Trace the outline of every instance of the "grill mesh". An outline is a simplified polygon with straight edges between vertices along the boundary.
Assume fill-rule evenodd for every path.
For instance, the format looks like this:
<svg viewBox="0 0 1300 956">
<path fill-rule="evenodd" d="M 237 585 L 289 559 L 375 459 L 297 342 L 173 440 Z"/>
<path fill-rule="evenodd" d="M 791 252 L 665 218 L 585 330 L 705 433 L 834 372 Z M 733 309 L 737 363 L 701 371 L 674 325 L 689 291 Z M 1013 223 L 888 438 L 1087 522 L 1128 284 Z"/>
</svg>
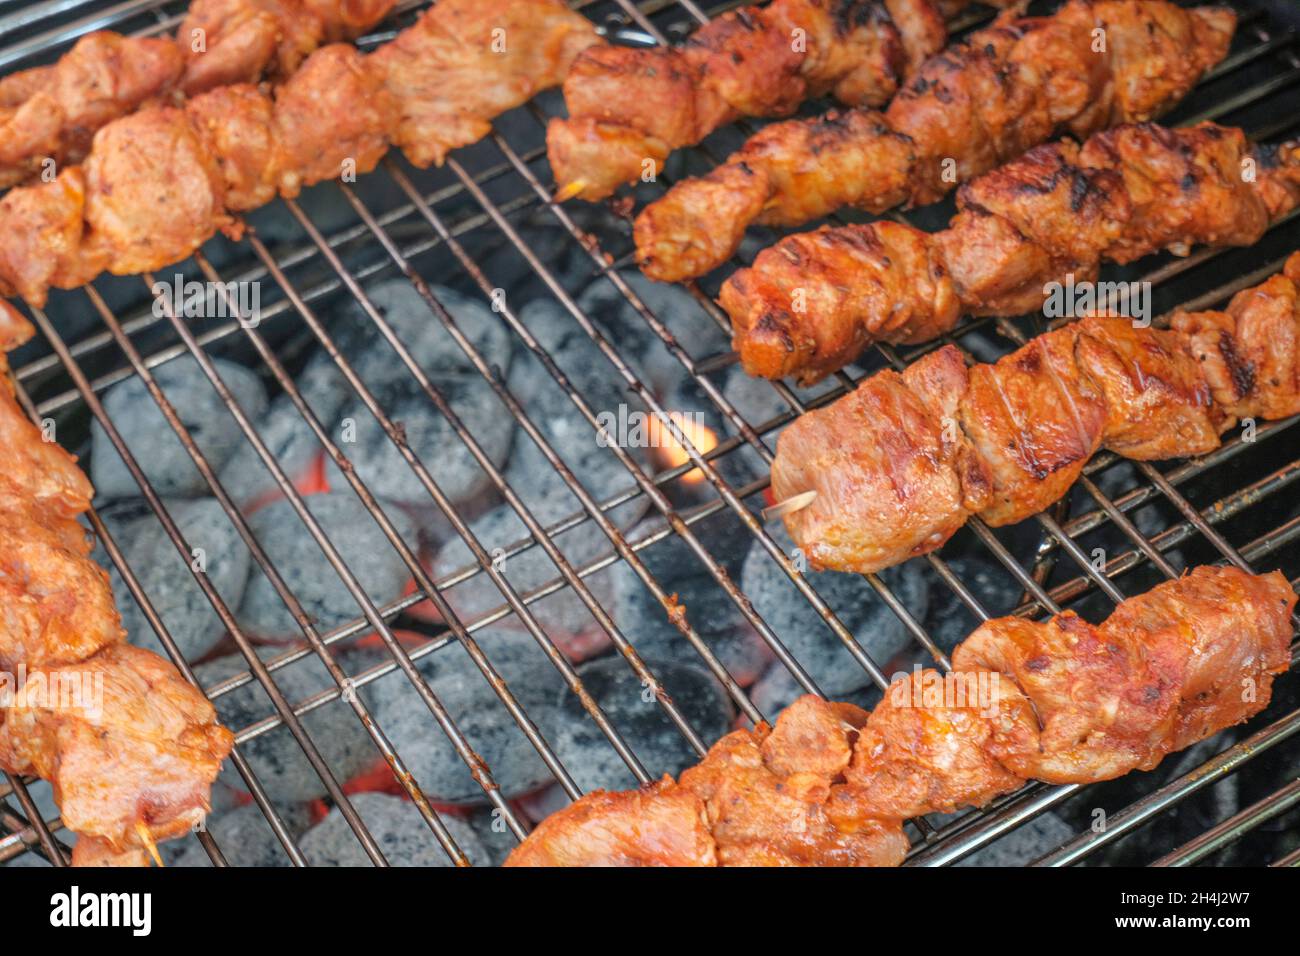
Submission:
<svg viewBox="0 0 1300 956">
<path fill-rule="evenodd" d="M 142 379 L 277 593 L 293 611 L 302 611 L 284 573 L 263 550 L 153 374 L 177 356 L 192 355 L 365 615 L 328 633 L 304 626 L 308 646 L 261 658 L 206 575 L 194 576 L 248 662 L 244 670 L 206 689 L 215 700 L 255 680 L 267 689 L 277 713 L 237 731 L 235 766 L 292 863 L 306 863 L 288 825 L 238 751 L 283 724 L 292 734 L 372 861 L 383 854 L 301 719 L 321 707 L 352 710 L 438 844 L 455 863 L 468 862 L 443 817 L 425 796 L 356 688 L 408 682 L 429 712 L 428 733 L 445 734 L 482 784 L 497 818 L 519 839 L 529 827 L 517 804 L 504 799 L 460 727 L 467 715 L 443 703 L 422 674 L 421 660 L 458 640 L 567 796 L 581 791 L 476 636 L 511 615 L 530 633 L 637 781 L 657 776 L 636 757 L 638 740 L 615 729 L 533 613 L 537 602 L 562 590 L 575 593 L 645 687 L 662 688 L 590 582 L 620 561 L 666 606 L 673 599 L 645 561 L 646 549 L 677 537 L 805 691 L 818 686 L 729 575 L 725 556 L 755 544 L 784 570 L 782 547 L 757 516 L 767 479 L 733 482 L 729 460 L 771 464 L 778 430 L 804 410 L 829 402 L 878 367 L 900 367 L 947 341 L 986 361 L 1040 330 L 1041 319 L 970 320 L 935 344 L 910 351 L 883 346 L 827 387 L 808 392 L 781 383 L 770 385 L 788 410 L 760 421 L 745 418 L 722 385 L 735 357 L 715 347 L 728 328 L 707 284 L 690 287 L 709 348 L 697 350 L 678 317 L 657 314 L 621 270 L 632 263 L 630 225 L 617 207 L 554 206 L 541 133 L 563 103 L 553 92 L 500 120 L 490 138 L 453 156 L 442 171 L 416 172 L 392 156 L 361 182 L 321 184 L 297 201 L 279 201 L 253 218 L 256 229 L 239 244 L 216 239 L 183 268 L 194 279 L 260 282 L 264 299 L 257 328 L 234 320 L 190 321 L 153 304 L 154 277 L 105 279 L 31 312 L 45 342 L 15 357 L 20 396 L 35 417 L 56 419 L 64 445 L 83 448 L 90 419 L 103 426 L 187 566 L 192 549 L 99 402 L 107 388 L 133 377 Z M 1261 425 L 1250 439 L 1236 434 L 1206 457 L 1158 467 L 1099 454 L 1062 504 L 1024 524 L 1039 536 L 1026 561 L 1006 533 L 971 522 L 972 543 L 1024 592 L 1015 613 L 1032 616 L 1078 606 L 1093 616 L 1191 565 L 1219 560 L 1258 570 L 1281 566 L 1294 583 L 1300 561 L 1293 418 Z M 687 442 L 688 463 L 655 471 L 620 447 L 610 448 L 628 472 L 624 491 L 598 501 L 567 466 L 495 368 L 423 281 L 453 282 L 491 298 L 507 262 L 529 273 L 607 360 L 606 374 L 646 413 L 667 413 L 673 406 L 643 373 L 641 357 L 580 306 L 573 272 L 553 266 L 559 256 L 587 264 L 586 277 L 609 286 L 722 428 L 718 447 L 703 455 Z M 348 451 L 314 415 L 298 387 L 293 356 L 305 341 L 326 348 L 475 562 L 436 581 L 390 515 L 350 468 L 341 473 L 374 516 L 416 585 L 411 595 L 377 607 L 338 552 L 336 529 L 312 516 L 293 481 L 220 378 L 211 356 L 238 355 L 291 398 L 324 448 L 342 466 Z M 505 549 L 505 560 L 540 548 L 561 572 L 551 582 L 519 591 L 439 486 L 439 462 L 419 459 L 406 445 L 402 426 L 353 371 L 354 355 L 323 312 L 340 300 L 352 300 L 468 450 L 502 500 L 514 507 L 530 536 Z M 390 329 L 366 292 L 377 279 L 405 276 L 516 422 L 519 442 L 534 441 L 583 508 L 545 526 L 534 517 L 442 391 Z M 1232 53 L 1167 122 L 1224 121 L 1264 141 L 1293 133 L 1300 122 L 1300 42 L 1258 8 L 1245 6 Z M 1247 775 L 1300 730 L 1300 711 L 1276 705 L 1228 744 L 1221 735 L 1210 759 L 1164 778 L 1136 774 L 1099 828 L 1077 811 L 1078 834 L 1038 863 L 1086 862 L 1230 777 Z M 153 33 L 173 30 L 181 6 L 141 0 L 115 4 L 51 0 L 0 13 L 0 69 L 16 69 L 49 59 L 91 28 Z M 1251 250 L 1200 250 L 1185 259 L 1162 258 L 1113 275 L 1150 282 L 1158 309 L 1213 307 L 1277 269 L 1300 238 L 1294 213 Z M 1084 787 L 1033 784 L 981 811 L 919 821 L 910 865 L 956 862 L 1052 808 L 1064 808 Z M 669 43 L 709 16 L 691 0 L 579 3 L 584 12 L 624 42 Z M 62 863 L 67 849 L 59 820 L 42 820 L 26 782 L 11 776 L 0 784 L 0 862 L 31 852 Z M 1158 860 L 1163 864 L 1198 862 L 1260 829 L 1296 804 L 1300 787 L 1293 782 L 1265 795 Z M 600 414 L 532 334 L 507 296 L 498 316 L 562 389 L 595 435 Z M 807 577 L 785 573 L 876 686 L 886 687 L 888 661 L 873 660 Z M 979 588 L 953 571 L 944 550 L 924 558 L 938 583 L 931 600 L 963 607 L 973 622 L 990 617 Z M 869 586 L 900 619 L 926 660 L 948 666 L 945 648 L 881 577 L 869 575 Z M 313 653 L 324 663 L 334 686 L 305 699 L 288 699 L 275 688 L 284 668 Z M 682 634 L 750 722 L 765 717 L 689 621 Z M 477 576 L 501 592 L 498 608 L 458 621 L 443 592 Z M 109 556 L 183 671 L 192 676 L 118 546 L 91 515 Z M 394 622 L 428 598 L 448 627 L 416 644 L 401 639 Z M 349 674 L 337 659 L 344 642 L 374 632 L 387 652 L 384 661 Z M 706 168 L 752 129 L 740 124 L 716 135 L 671 170 Z M 600 557 L 574 565 L 554 539 L 564 531 L 606 542 Z M 708 747 L 679 704 L 661 691 L 657 704 L 697 753 Z M 654 523 L 631 536 L 613 512 L 632 501 L 646 502 Z M 744 541 L 709 535 L 710 517 L 737 517 Z M 1275 844 L 1261 862 L 1296 864 L 1300 848 Z M 916 225 L 935 227 L 951 212 L 943 207 L 905 216 Z M 961 15 L 954 29 L 968 30 L 989 16 L 980 7 Z M 197 835 L 215 863 L 225 861 L 215 838 Z M 1285 677 L 1277 695 L 1294 706 L 1294 677 Z M 1159 527 L 1139 531 L 1135 515 L 1158 514 Z M 671 185 L 668 176 L 642 187 L 649 198 Z M 399 6 L 404 23 L 422 3 Z"/>
</svg>

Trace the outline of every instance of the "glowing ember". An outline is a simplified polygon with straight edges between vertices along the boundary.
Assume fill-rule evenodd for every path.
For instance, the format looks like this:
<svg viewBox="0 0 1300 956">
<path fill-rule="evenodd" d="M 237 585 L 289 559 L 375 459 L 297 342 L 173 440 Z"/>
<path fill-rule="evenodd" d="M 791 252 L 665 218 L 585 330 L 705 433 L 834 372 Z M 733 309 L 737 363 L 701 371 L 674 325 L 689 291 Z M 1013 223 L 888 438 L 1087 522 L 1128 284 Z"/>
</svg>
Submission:
<svg viewBox="0 0 1300 956">
<path fill-rule="evenodd" d="M 648 418 L 650 444 L 658 461 L 665 467 L 670 468 L 686 464 L 690 461 L 689 455 L 670 430 L 656 415 Z M 718 445 L 717 434 L 700 420 L 700 416 L 674 411 L 667 414 L 685 438 L 704 456 Z M 704 475 L 697 467 L 681 476 L 684 482 L 693 484 L 704 480 Z"/>
<path fill-rule="evenodd" d="M 326 452 L 322 449 L 303 470 L 300 474 L 292 478 L 294 486 L 302 496 L 328 493 L 332 490 L 328 478 L 328 465 L 330 460 Z M 277 487 L 269 490 L 248 504 L 246 509 L 249 514 L 282 499 L 284 495 Z"/>
</svg>

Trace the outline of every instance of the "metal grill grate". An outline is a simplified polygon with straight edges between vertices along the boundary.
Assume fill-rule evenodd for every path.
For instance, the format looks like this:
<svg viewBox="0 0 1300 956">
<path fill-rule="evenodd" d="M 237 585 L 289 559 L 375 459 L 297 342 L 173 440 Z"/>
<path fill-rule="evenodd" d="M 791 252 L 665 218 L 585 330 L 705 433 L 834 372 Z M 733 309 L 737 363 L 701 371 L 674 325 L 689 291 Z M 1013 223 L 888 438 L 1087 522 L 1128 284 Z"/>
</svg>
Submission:
<svg viewBox="0 0 1300 956">
<path fill-rule="evenodd" d="M 985 358 L 1008 351 L 1034 331 L 1036 320 L 967 322 L 934 345 L 906 352 L 884 347 L 821 390 L 771 385 L 786 411 L 752 421 L 739 411 L 723 385 L 735 357 L 715 346 L 729 330 L 707 287 L 690 286 L 698 311 L 685 317 L 657 314 L 621 270 L 631 264 L 630 225 L 618 207 L 554 206 L 542 140 L 543 125 L 563 104 L 551 93 L 498 122 L 488 140 L 457 153 L 441 171 L 415 172 L 393 156 L 359 183 L 330 183 L 253 216 L 257 229 L 239 243 L 215 240 L 184 269 L 211 282 L 260 282 L 270 298 L 256 327 L 236 320 L 195 323 L 153 303 L 153 277 L 108 280 L 53 297 L 47 310 L 31 312 L 46 344 L 15 357 L 20 394 L 34 416 L 58 420 L 62 442 L 76 448 L 91 418 L 100 423 L 187 567 L 192 547 L 99 401 L 107 388 L 136 376 L 142 380 L 275 592 L 303 623 L 305 644 L 264 659 L 205 575 L 193 576 L 248 663 L 241 672 L 205 689 L 215 701 L 255 681 L 268 693 L 276 714 L 236 730 L 235 766 L 290 862 L 306 863 L 289 825 L 239 751 L 282 724 L 291 733 L 371 860 L 382 865 L 385 856 L 302 719 L 320 708 L 351 709 L 438 844 L 456 864 L 469 860 L 357 689 L 409 683 L 429 711 L 428 733 L 445 735 L 478 780 L 499 820 L 519 839 L 529 826 L 517 803 L 505 799 L 460 727 L 467 716 L 439 699 L 420 664 L 458 641 L 567 796 L 580 789 L 493 662 L 493 643 L 474 637 L 510 616 L 523 625 L 638 782 L 657 774 L 637 758 L 638 740 L 619 733 L 534 613 L 536 603 L 563 590 L 575 594 L 692 748 L 701 755 L 708 745 L 630 643 L 625 627 L 590 587 L 593 575 L 622 562 L 666 608 L 674 600 L 645 561 L 648 547 L 676 538 L 805 691 L 818 686 L 733 580 L 725 556 L 755 545 L 785 570 L 783 548 L 757 517 L 767 479 L 732 480 L 729 462 L 745 458 L 765 474 L 779 429 L 806 409 L 829 402 L 882 364 L 901 366 L 945 341 Z M 1062 505 L 1036 517 L 1038 537 L 1025 561 L 1008 533 L 971 523 L 972 543 L 1024 592 L 1015 613 L 1033 616 L 1072 605 L 1098 612 L 1193 564 L 1218 560 L 1300 574 L 1300 512 L 1292 486 L 1299 473 L 1292 419 L 1261 425 L 1251 441 L 1234 435 L 1214 454 L 1162 468 L 1099 455 Z M 424 281 L 453 282 L 491 299 L 507 263 L 527 272 L 608 362 L 606 373 L 650 414 L 666 414 L 673 406 L 643 372 L 642 356 L 581 307 L 574 277 L 554 265 L 561 256 L 586 262 L 586 278 L 608 286 L 721 428 L 717 447 L 703 455 L 686 440 L 687 463 L 655 470 L 619 446 L 609 448 L 628 473 L 624 491 L 598 500 L 563 461 L 520 398 Z M 311 625 L 283 569 L 273 563 L 154 375 L 160 365 L 191 355 L 364 615 L 326 633 Z M 519 591 L 439 484 L 439 461 L 423 461 L 408 447 L 403 427 L 355 371 L 357 356 L 322 314 L 339 300 L 351 301 L 472 456 L 496 495 L 514 509 L 529 535 L 504 550 L 506 560 L 540 548 L 560 572 L 553 581 Z M 238 354 L 286 395 L 380 527 L 416 586 L 409 596 L 377 606 L 339 552 L 336 529 L 318 519 L 221 377 L 212 355 Z M 546 525 L 535 518 L 433 375 L 428 375 L 367 294 L 375 279 L 404 275 L 517 425 L 517 442 L 533 441 L 582 508 Z M 304 341 L 324 349 L 450 527 L 466 544 L 474 563 L 435 581 L 418 549 L 348 463 L 348 449 L 315 414 L 296 382 L 294 356 Z M 1256 8 L 1245 6 L 1232 54 L 1168 122 L 1222 119 L 1268 141 L 1300 126 L 1300 40 Z M 1274 705 L 1238 742 L 1168 780 L 1138 774 L 1104 828 L 1090 829 L 1084 812 L 1075 837 L 1037 862 L 1058 865 L 1088 860 L 1234 774 L 1245 775 L 1300 731 L 1300 711 Z M 133 0 L 106 7 L 88 0 L 49 0 L 0 14 L 0 69 L 13 70 L 50 58 L 91 28 L 159 33 L 175 27 L 179 5 Z M 1300 246 L 1300 228 L 1293 213 L 1252 250 L 1203 251 L 1123 275 L 1151 283 L 1159 307 L 1212 307 L 1279 268 L 1285 253 Z M 917 822 L 911 865 L 956 862 L 1078 794 L 1082 787 L 1033 784 L 981 811 Z M 692 0 L 618 0 L 577 5 L 624 42 L 669 42 L 708 17 Z M 61 864 L 68 853 L 59 819 L 42 819 L 27 780 L 0 781 L 0 862 L 33 852 Z M 1241 839 L 1295 806 L 1300 792 L 1293 782 L 1264 795 L 1182 846 L 1167 846 L 1161 864 L 1192 864 Z M 538 341 L 508 295 L 497 312 L 510 333 L 559 386 L 595 436 L 600 413 Z M 888 661 L 873 659 L 808 578 L 784 572 L 878 689 L 886 687 Z M 925 559 L 938 585 L 934 599 L 962 607 L 973 622 L 990 617 L 980 592 L 952 569 L 946 549 Z M 949 665 L 943 645 L 879 575 L 869 575 L 869 586 L 900 619 L 925 660 Z M 750 722 L 764 717 L 688 616 L 681 634 Z M 106 551 L 172 657 L 194 678 L 132 569 L 98 517 L 91 518 Z M 288 699 L 276 683 L 284 669 L 313 654 L 324 664 L 333 685 L 305 699 Z M 444 592 L 477 577 L 500 591 L 499 606 L 462 622 Z M 448 624 L 413 645 L 395 622 L 427 598 Z M 376 633 L 386 659 L 349 674 L 337 656 L 347 641 Z M 607 543 L 601 556 L 575 565 L 555 539 L 566 531 Z M 716 161 L 749 129 L 744 124 L 713 136 L 687 163 Z M 654 521 L 632 535 L 614 513 L 635 500 L 647 504 Z M 745 540 L 710 535 L 709 518 L 735 517 Z M 1300 863 L 1295 846 L 1274 846 L 1265 862 Z M 989 15 L 979 7 L 959 17 L 957 31 L 978 25 Z M 1142 510 L 1160 517 L 1156 531 L 1140 531 L 1134 517 Z M 216 838 L 197 835 L 214 862 L 225 862 Z M 1294 706 L 1294 676 L 1280 681 L 1278 697 Z M 706 329 L 702 351 L 683 327 Z M 939 214 L 925 210 L 908 219 L 924 225 Z M 405 19 L 423 3 L 401 5 Z M 672 184 L 663 176 L 647 195 Z"/>
</svg>

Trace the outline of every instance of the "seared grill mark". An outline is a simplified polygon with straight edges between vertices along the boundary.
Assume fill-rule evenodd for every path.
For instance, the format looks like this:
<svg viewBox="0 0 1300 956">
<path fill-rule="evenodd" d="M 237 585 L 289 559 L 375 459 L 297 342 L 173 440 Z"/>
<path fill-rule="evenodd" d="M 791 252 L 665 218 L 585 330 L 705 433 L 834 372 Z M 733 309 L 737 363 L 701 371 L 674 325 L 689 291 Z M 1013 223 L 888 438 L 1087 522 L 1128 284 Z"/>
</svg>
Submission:
<svg viewBox="0 0 1300 956">
<path fill-rule="evenodd" d="M 819 240 L 824 244 L 831 247 L 837 246 L 857 251 L 870 256 L 880 256 L 883 247 L 874 230 L 868 225 L 859 227 L 846 229 L 829 229 L 818 234 Z"/>
<path fill-rule="evenodd" d="M 1041 353 L 1038 348 L 1024 350 L 1018 354 L 1015 363 L 1016 367 L 1027 374 L 1032 375 L 1036 375 L 1041 371 L 1042 365 Z"/>
<path fill-rule="evenodd" d="M 1091 189 L 1091 180 L 1082 170 L 1072 167 L 1072 177 L 1070 187 L 1070 207 L 1072 211 L 1077 213 L 1082 209 Z"/>
<path fill-rule="evenodd" d="M 813 351 L 843 351 L 855 333 L 868 342 L 918 340 L 936 329 L 919 316 L 948 313 L 952 299 L 983 314 L 1018 314 L 1042 283 L 1059 279 L 1065 269 L 1092 278 L 1107 259 L 1125 263 L 1156 249 L 1235 240 L 1243 229 L 1222 212 L 1233 148 L 1213 147 L 1216 141 L 1240 138 L 1210 127 L 1171 131 L 1140 123 L 1095 135 L 1084 145 L 1066 142 L 1024 152 L 1025 141 L 1066 105 L 1079 111 L 1067 124 L 1106 124 L 1116 111 L 1153 109 L 1138 81 L 1174 93 L 1191 79 L 1203 51 L 1144 50 L 1140 30 L 1146 16 L 1189 16 L 1181 10 L 1154 5 L 1129 9 L 1112 29 L 1126 32 L 1125 57 L 1098 58 L 1084 52 L 1095 18 L 1080 4 L 1073 19 L 1033 18 L 978 32 L 966 45 L 932 57 L 883 115 L 884 122 L 842 123 L 840 116 L 766 138 L 754 154 L 768 173 L 772 196 L 728 204 L 701 190 L 667 206 L 699 220 L 702 250 L 718 245 L 704 238 L 710 211 L 755 208 L 758 221 L 782 227 L 822 216 L 839 202 L 876 214 L 896 203 L 931 201 L 948 190 L 942 159 L 956 158 L 960 177 L 1018 153 L 1023 155 L 960 189 L 957 219 L 933 243 L 936 275 L 947 275 L 942 302 L 930 293 L 891 287 L 879 304 L 866 293 L 893 280 L 854 272 L 831 260 L 846 249 L 861 250 L 862 236 L 827 235 L 804 241 L 803 266 L 828 268 L 807 278 L 828 315 L 800 315 L 800 343 L 818 342 Z M 888 137 L 894 125 L 914 136 L 915 163 Z M 1175 194 L 1182 175 L 1204 169 L 1193 196 Z M 1147 197 L 1135 184 L 1152 181 L 1152 196 L 1199 204 L 1187 211 Z M 1243 207 L 1273 200 L 1270 191 L 1241 189 Z M 761 274 L 767 261 L 783 272 L 787 261 L 775 251 L 750 267 Z M 845 316 L 842 302 L 862 300 L 871 315 Z M 1138 64 L 1188 76 L 1180 80 L 1136 69 Z M 815 171 L 799 165 L 810 154 L 823 160 Z M 772 290 L 799 284 L 787 274 Z M 1103 87 L 1113 99 L 1083 95 Z M 1175 37 L 1191 28 L 1175 22 Z M 1179 166 L 1183 152 L 1197 161 Z M 1026 85 L 1045 82 L 1046 92 Z M 1244 207 L 1246 221 L 1258 213 Z"/>
<path fill-rule="evenodd" d="M 1249 363 L 1242 360 L 1238 354 L 1233 337 L 1226 330 L 1220 334 L 1218 345 L 1219 350 L 1232 381 L 1234 390 L 1238 397 L 1243 397 L 1253 393 L 1255 382 L 1254 368 Z"/>
<path fill-rule="evenodd" d="M 875 24 L 894 24 L 887 8 L 881 0 L 837 0 L 831 12 L 832 22 L 838 35 L 844 36 L 860 28 Z"/>
<path fill-rule="evenodd" d="M 1077 170 L 1065 161 L 1064 157 L 1054 147 L 1040 147 L 1025 156 L 1027 168 L 1029 163 L 1038 161 L 1050 153 L 1052 157 L 1052 167 L 1050 172 L 1045 175 L 1023 175 L 1010 179 L 1018 193 L 1033 195 L 1046 195 L 1054 192 L 1062 180 L 1075 177 Z M 963 186 L 963 192 L 968 191 L 968 187 Z"/>
<path fill-rule="evenodd" d="M 1253 146 L 1250 155 L 1255 161 L 1258 169 L 1263 170 L 1271 170 L 1279 168 L 1282 162 L 1282 144 L 1269 144 L 1261 146 Z"/>
<path fill-rule="evenodd" d="M 760 314 L 754 325 L 752 330 L 755 334 L 767 338 L 775 336 L 786 353 L 793 353 L 795 349 L 795 343 L 784 317 L 768 310 Z"/>
</svg>

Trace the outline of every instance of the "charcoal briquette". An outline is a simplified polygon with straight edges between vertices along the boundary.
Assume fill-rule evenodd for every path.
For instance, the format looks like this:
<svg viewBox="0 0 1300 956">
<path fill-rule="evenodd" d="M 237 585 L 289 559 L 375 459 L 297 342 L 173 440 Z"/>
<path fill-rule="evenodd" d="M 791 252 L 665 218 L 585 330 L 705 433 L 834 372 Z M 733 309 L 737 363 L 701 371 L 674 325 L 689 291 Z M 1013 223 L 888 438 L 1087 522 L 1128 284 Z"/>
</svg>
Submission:
<svg viewBox="0 0 1300 956">
<path fill-rule="evenodd" d="M 282 499 L 254 513 L 249 520 L 253 533 L 309 617 L 323 633 L 362 616 L 363 611 L 289 502 Z M 365 592 L 380 607 L 400 597 L 411 577 L 410 571 L 371 514 L 351 490 L 309 496 L 303 500 Z M 237 619 L 250 633 L 266 638 L 292 638 L 302 635 L 298 625 L 260 567 L 254 567 Z M 415 523 L 393 502 L 380 502 L 404 542 L 415 549 Z"/>
<path fill-rule="evenodd" d="M 454 864 L 414 804 L 399 797 L 380 793 L 360 793 L 351 796 L 350 801 L 389 864 L 404 867 L 449 867 Z M 348 821 L 338 808 L 334 808 L 323 820 L 304 834 L 300 841 L 300 849 L 312 865 L 328 867 L 360 867 L 374 865 Z M 457 846 L 475 865 L 490 865 L 491 859 L 479 841 L 473 828 L 454 814 L 444 813 L 440 818 Z"/>
<path fill-rule="evenodd" d="M 621 657 L 613 656 L 585 663 L 577 671 L 584 685 L 614 727 L 627 742 L 652 778 L 656 779 L 666 773 L 674 776 L 700 759 L 651 691 Z M 559 698 L 552 741 L 558 758 L 580 788 L 618 790 L 637 786 L 635 777 L 576 697 L 567 692 Z M 734 713 L 732 704 L 721 684 L 705 670 L 690 664 L 651 660 L 647 666 L 707 748 L 729 731 Z"/>
<path fill-rule="evenodd" d="M 741 586 L 753 602 L 754 608 L 824 693 L 832 696 L 845 694 L 869 683 L 870 677 L 814 607 L 762 545 L 756 540 L 750 547 L 741 576 Z M 903 623 L 862 576 L 844 573 L 804 570 L 804 580 L 821 597 L 878 668 L 885 669 L 891 659 L 908 645 L 910 636 Z M 931 587 L 916 561 L 883 571 L 880 578 L 917 620 L 925 616 Z M 782 527 L 774 526 L 767 529 L 786 556 L 792 555 L 795 548 Z"/>
<path fill-rule="evenodd" d="M 112 387 L 103 399 L 104 409 L 157 493 L 166 496 L 190 497 L 208 493 L 210 489 L 139 377 L 132 377 Z M 238 424 L 192 356 L 185 354 L 153 369 L 151 373 L 210 466 L 218 472 L 246 439 Z M 100 499 L 140 495 L 140 489 L 97 419 L 92 425 L 91 480 Z M 255 421 L 267 408 L 267 392 L 256 374 L 244 366 L 214 358 L 212 363 L 244 413 Z"/>
<path fill-rule="evenodd" d="M 550 771 L 463 647 L 454 642 L 420 662 L 422 673 L 469 743 L 486 764 L 505 797 L 512 798 L 536 789 L 552 779 Z M 363 690 L 377 721 L 426 795 L 436 802 L 460 804 L 485 803 L 485 794 L 409 680 L 403 674 L 391 674 Z M 475 639 L 537 727 L 548 727 L 563 679 L 529 635 L 500 629 L 476 633 Z"/>
<path fill-rule="evenodd" d="M 282 724 L 240 745 L 241 752 L 276 806 L 305 802 L 325 796 L 328 791 L 291 732 Z M 300 722 L 340 784 L 372 766 L 381 756 L 351 705 L 338 697 L 300 716 Z M 277 713 L 271 700 L 255 677 L 251 681 L 217 697 L 213 702 L 222 723 L 237 733 Z M 311 655 L 270 672 L 273 680 L 287 702 L 293 707 L 323 690 L 337 686 L 318 657 Z M 224 656 L 194 669 L 200 685 L 207 690 L 235 674 L 248 670 L 248 664 L 240 654 Z M 220 779 L 236 790 L 246 791 L 246 784 L 230 762 L 224 766 Z M 347 652 L 336 652 L 336 659 L 350 676 L 355 670 L 348 663 Z"/>
</svg>

